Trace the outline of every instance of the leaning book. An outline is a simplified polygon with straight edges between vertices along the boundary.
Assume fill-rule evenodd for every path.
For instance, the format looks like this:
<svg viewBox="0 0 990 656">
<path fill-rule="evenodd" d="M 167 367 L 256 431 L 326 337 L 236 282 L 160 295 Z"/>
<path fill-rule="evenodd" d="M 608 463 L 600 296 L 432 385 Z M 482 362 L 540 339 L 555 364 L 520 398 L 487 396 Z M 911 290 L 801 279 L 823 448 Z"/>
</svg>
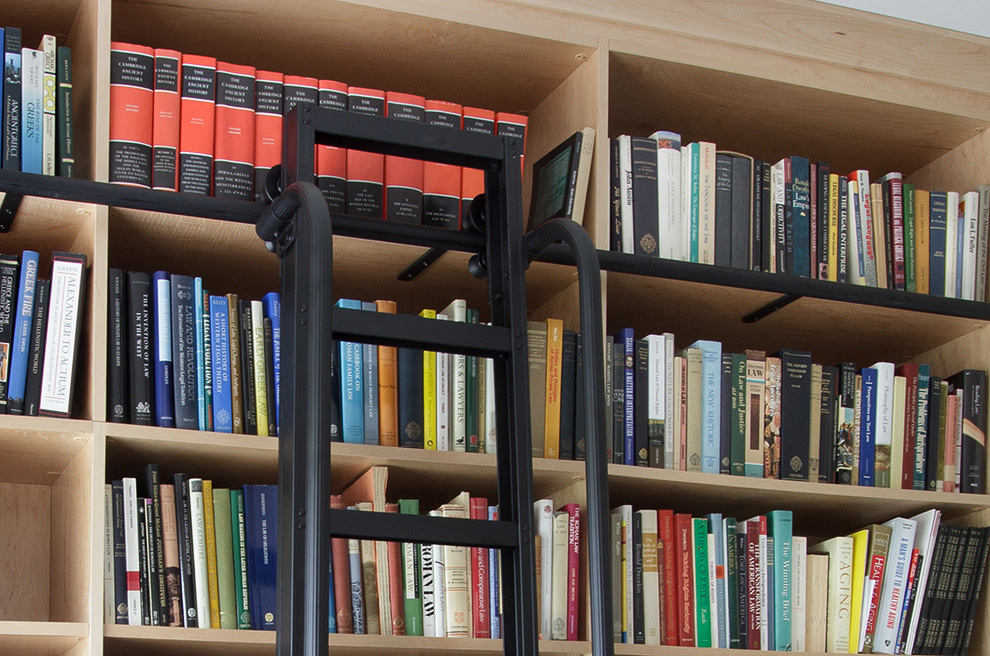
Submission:
<svg viewBox="0 0 990 656">
<path fill-rule="evenodd" d="M 54 252 L 52 258 L 51 290 L 39 412 L 41 416 L 67 417 L 71 416 L 73 381 L 77 363 L 78 349 L 82 323 L 81 315 L 84 310 L 87 260 L 86 254 Z"/>
</svg>

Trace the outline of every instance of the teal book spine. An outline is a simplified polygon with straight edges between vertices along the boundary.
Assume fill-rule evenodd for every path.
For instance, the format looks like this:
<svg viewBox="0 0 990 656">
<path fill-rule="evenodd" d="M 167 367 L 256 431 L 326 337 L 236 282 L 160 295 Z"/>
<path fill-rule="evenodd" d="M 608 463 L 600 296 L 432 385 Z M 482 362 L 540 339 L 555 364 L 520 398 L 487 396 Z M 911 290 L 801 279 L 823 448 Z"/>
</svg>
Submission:
<svg viewBox="0 0 990 656">
<path fill-rule="evenodd" d="M 708 520 L 703 518 L 692 518 L 693 532 L 696 603 L 695 607 L 696 647 L 712 647 L 711 622 L 711 611 L 708 593 L 709 587 L 707 534 L 708 536 Z"/>
<path fill-rule="evenodd" d="M 700 197 L 700 181 L 701 151 L 700 144 L 696 142 L 689 145 L 690 171 L 690 261 L 696 263 L 700 261 L 699 252 Z"/>
<path fill-rule="evenodd" d="M 701 437 L 702 473 L 719 474 L 721 407 L 721 362 L 722 346 L 720 342 L 708 340 L 698 340 L 689 347 L 701 349 L 702 355 L 702 412 Z"/>
<path fill-rule="evenodd" d="M 340 376 L 341 386 L 341 417 L 343 442 L 359 444 L 364 443 L 363 406 L 364 391 L 363 386 L 363 349 L 361 344 L 351 342 L 339 341 L 341 372 Z M 362 305 L 360 301 L 349 299 L 339 299 L 334 307 L 345 309 L 362 310 Z"/>
<path fill-rule="evenodd" d="M 203 312 L 203 293 L 202 278 L 198 276 L 194 278 L 193 301 L 193 315 L 195 331 L 196 390 L 198 430 L 208 430 L 205 371 L 205 352 Z"/>
<path fill-rule="evenodd" d="M 728 648 L 728 639 L 727 594 L 725 574 L 726 570 L 725 537 L 722 513 L 712 513 L 707 516 L 709 533 L 714 537 L 715 552 L 714 556 L 716 576 L 715 589 L 715 596 L 716 608 L 711 611 L 713 616 L 717 619 L 717 635 L 712 638 L 713 646 L 723 649 Z"/>
<path fill-rule="evenodd" d="M 791 651 L 791 627 L 792 571 L 791 566 L 793 530 L 793 513 L 788 510 L 776 510 L 767 514 L 768 531 L 773 540 L 773 586 L 772 597 L 774 601 L 773 630 L 773 649 L 777 651 Z"/>
</svg>

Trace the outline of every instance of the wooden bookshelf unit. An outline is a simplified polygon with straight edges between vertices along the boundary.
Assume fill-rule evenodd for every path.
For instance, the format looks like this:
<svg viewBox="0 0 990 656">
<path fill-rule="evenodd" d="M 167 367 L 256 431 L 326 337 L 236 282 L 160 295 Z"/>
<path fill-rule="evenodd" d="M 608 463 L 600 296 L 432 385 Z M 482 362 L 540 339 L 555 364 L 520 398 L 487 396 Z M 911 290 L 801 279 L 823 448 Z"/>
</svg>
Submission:
<svg viewBox="0 0 990 656">
<path fill-rule="evenodd" d="M 919 187 L 965 191 L 990 181 L 990 40 L 804 0 L 734 0 L 730 2 L 596 0 L 287 0 L 279 4 L 254 0 L 76 0 L 38 5 L 14 0 L 5 3 L 4 23 L 22 28 L 26 47 L 52 32 L 73 49 L 77 176 L 97 181 L 108 180 L 110 41 L 122 41 L 217 57 L 225 61 L 529 115 L 526 167 L 585 125 L 596 128 L 596 149 L 583 225 L 602 252 L 609 244 L 609 137 L 666 129 L 771 161 L 797 154 L 828 161 L 837 173 L 865 167 L 875 175 L 898 170 Z M 276 482 L 277 442 L 270 438 L 131 426 L 106 421 L 108 268 L 175 271 L 203 276 L 208 287 L 254 297 L 278 288 L 277 262 L 247 226 L 156 212 L 27 197 L 9 233 L 0 236 L 0 251 L 38 250 L 44 261 L 54 249 L 85 252 L 91 262 L 73 420 L 0 416 L 0 653 L 93 656 L 143 653 L 209 655 L 274 654 L 274 634 L 103 625 L 103 484 L 156 461 L 166 473 L 188 470 L 226 485 Z M 721 340 L 727 350 L 795 348 L 811 350 L 817 362 L 925 361 L 939 377 L 967 368 L 990 369 L 990 312 L 985 304 L 905 296 L 817 281 L 802 298 L 755 324 L 741 318 L 793 290 L 795 282 L 766 273 L 720 281 L 706 265 L 659 266 L 651 273 L 603 252 L 603 316 L 606 333 L 631 325 L 639 333 L 674 331 L 679 348 L 699 339 Z M 828 537 L 895 516 L 939 507 L 946 521 L 990 525 L 990 497 L 773 481 L 610 465 L 611 501 L 696 513 L 721 512 L 743 517 L 785 507 L 794 510 L 795 534 Z M 423 252 L 419 247 L 334 238 L 334 295 L 365 299 L 392 298 L 409 314 L 463 297 L 487 319 L 486 285 L 468 274 L 465 255 L 450 253 L 412 282 L 398 283 L 395 276 Z M 439 504 L 463 490 L 495 496 L 494 457 L 341 444 L 333 446 L 333 490 L 338 493 L 371 465 L 388 464 L 395 492 Z M 560 317 L 569 330 L 579 329 L 574 268 L 546 261 L 534 263 L 526 276 L 530 319 Z M 329 638 L 334 654 L 497 654 L 498 641 L 344 635 Z M 535 460 L 534 483 L 536 496 L 586 505 L 582 463 Z M 542 654 L 590 654 L 586 555 L 579 642 L 542 642 Z M 970 654 L 990 651 L 989 576 L 983 586 Z M 616 654 L 723 654 L 718 650 L 616 645 Z M 523 207 L 529 206 L 526 170 Z"/>
</svg>

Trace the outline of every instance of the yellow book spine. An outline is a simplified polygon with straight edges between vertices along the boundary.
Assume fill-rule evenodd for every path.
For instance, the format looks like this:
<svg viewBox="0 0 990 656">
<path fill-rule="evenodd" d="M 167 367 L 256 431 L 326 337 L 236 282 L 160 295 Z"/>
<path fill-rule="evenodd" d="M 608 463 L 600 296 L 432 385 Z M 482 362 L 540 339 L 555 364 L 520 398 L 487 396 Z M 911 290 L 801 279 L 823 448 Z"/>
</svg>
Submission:
<svg viewBox="0 0 990 656">
<path fill-rule="evenodd" d="M 930 195 L 928 191 L 916 189 L 915 194 L 915 222 L 916 256 L 915 260 L 916 274 L 916 292 L 921 293 L 929 293 L 930 287 L 929 275 L 930 271 Z"/>
<path fill-rule="evenodd" d="M 837 281 L 838 266 L 839 258 L 838 254 L 839 240 L 839 174 L 829 174 L 828 185 L 828 229 L 829 237 L 827 258 L 828 272 L 828 280 Z"/>
<path fill-rule="evenodd" d="M 545 425 L 544 458 L 559 459 L 561 391 L 561 369 L 563 326 L 562 319 L 547 319 L 547 348 Z"/>
<path fill-rule="evenodd" d="M 216 547 L 214 507 L 212 481 L 203 479 L 203 486 L 205 535 L 210 605 L 210 628 L 221 629 L 218 566 Z"/>
<path fill-rule="evenodd" d="M 253 361 L 255 384 L 256 414 L 257 432 L 258 436 L 269 436 L 268 427 L 267 384 L 264 351 L 263 308 L 261 301 L 251 300 L 251 332 L 254 352 Z"/>
<path fill-rule="evenodd" d="M 851 535 L 853 542 L 852 592 L 851 599 L 849 642 L 848 652 L 854 654 L 859 653 L 861 619 L 864 585 L 866 574 L 866 557 L 869 538 L 869 531 L 865 529 Z"/>
<path fill-rule="evenodd" d="M 436 351 L 423 351 L 423 388 L 424 392 L 423 409 L 424 450 L 437 450 L 437 408 L 436 385 Z M 436 319 L 436 310 L 425 309 L 420 312 L 419 316 L 430 319 Z"/>
</svg>

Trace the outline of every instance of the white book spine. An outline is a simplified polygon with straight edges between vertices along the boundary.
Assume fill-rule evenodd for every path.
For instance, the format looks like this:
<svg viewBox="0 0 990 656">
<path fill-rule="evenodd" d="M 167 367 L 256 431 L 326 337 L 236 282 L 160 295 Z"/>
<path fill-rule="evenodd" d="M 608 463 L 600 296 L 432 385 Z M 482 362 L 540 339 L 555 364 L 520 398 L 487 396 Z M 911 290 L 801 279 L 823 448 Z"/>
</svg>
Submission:
<svg viewBox="0 0 990 656">
<path fill-rule="evenodd" d="M 976 300 L 976 277 L 977 267 L 979 194 L 975 190 L 963 194 L 960 206 L 960 210 L 965 230 L 962 255 L 962 298 L 968 300 Z"/>
<path fill-rule="evenodd" d="M 471 621 L 470 582 L 468 547 L 444 544 L 443 551 L 446 621 L 446 637 L 471 637 Z M 445 504 L 441 509 L 443 517 L 466 517 L 463 508 L 454 504 Z"/>
<path fill-rule="evenodd" d="M 42 139 L 43 153 L 43 174 L 54 176 L 56 171 L 56 63 L 56 38 L 51 35 L 44 35 L 39 48 L 43 56 L 43 84 L 42 93 L 43 121 Z"/>
<path fill-rule="evenodd" d="M 423 637 L 436 637 L 436 618 L 434 566 L 434 559 L 433 555 L 434 545 L 430 544 L 422 544 L 418 546 L 421 556 L 421 587 L 423 599 Z"/>
<path fill-rule="evenodd" d="M 547 640 L 552 634 L 552 574 L 553 552 L 553 508 L 551 499 L 542 499 L 535 502 L 534 507 L 534 523 L 541 542 L 541 555 L 540 570 L 541 574 L 539 596 L 539 626 L 540 632 Z"/>
<path fill-rule="evenodd" d="M 708 142 L 699 142 L 700 150 L 700 161 L 699 210 L 699 262 L 709 264 L 715 264 L 715 172 L 716 148 L 714 143 Z"/>
<path fill-rule="evenodd" d="M 778 260 L 776 245 L 780 237 L 779 236 L 784 227 L 782 219 L 784 215 L 783 208 L 785 201 L 785 173 L 783 159 L 772 166 L 771 172 L 770 201 L 771 218 L 770 225 L 771 240 L 770 245 L 771 272 L 782 273 L 787 264 Z"/>
<path fill-rule="evenodd" d="M 894 364 L 887 362 L 878 362 L 871 367 L 877 371 L 876 398 L 875 451 L 878 456 L 884 450 L 887 456 L 886 461 L 889 468 L 893 433 L 893 424 Z M 888 487 L 899 487 L 891 476 Z"/>
<path fill-rule="evenodd" d="M 877 286 L 876 242 L 873 227 L 872 204 L 869 175 L 868 170 L 857 170 L 858 188 L 858 217 L 860 221 L 860 230 L 859 234 L 863 256 L 864 269 L 860 273 L 865 277 L 864 284 L 871 286 Z"/>
<path fill-rule="evenodd" d="M 917 523 L 913 520 L 896 518 L 884 524 L 893 530 L 888 554 L 887 569 L 884 576 L 878 608 L 878 618 L 874 640 L 874 653 L 895 654 L 898 630 L 903 606 L 909 568 L 912 554 Z"/>
<path fill-rule="evenodd" d="M 125 558 L 127 577 L 127 593 L 128 625 L 137 626 L 142 625 L 142 607 L 141 592 L 139 583 L 140 565 L 138 515 L 137 505 L 136 478 L 123 478 L 124 504 L 124 516 Z"/>
<path fill-rule="evenodd" d="M 692 182 L 690 146 L 681 146 L 681 201 L 679 234 L 680 238 L 680 261 L 691 261 L 691 204 Z"/>
<path fill-rule="evenodd" d="M 947 192 L 946 209 L 945 280 L 945 296 L 949 298 L 956 298 L 957 272 L 957 260 L 960 256 L 958 245 L 958 231 L 959 225 L 958 221 L 959 197 L 958 192 Z"/>
<path fill-rule="evenodd" d="M 618 136 L 619 153 L 620 198 L 621 244 L 623 253 L 631 254 L 635 252 L 635 241 L 633 211 L 632 166 L 632 152 L 631 137 L 627 135 Z"/>
<path fill-rule="evenodd" d="M 622 518 L 623 530 L 624 567 L 623 571 L 626 593 L 625 597 L 626 619 L 624 630 L 625 643 L 634 643 L 634 565 L 633 530 L 633 513 L 631 505 L 623 505 L 618 509 Z"/>
<path fill-rule="evenodd" d="M 666 401 L 667 395 L 666 388 L 667 378 L 665 368 L 666 345 L 664 336 L 652 334 L 646 337 L 648 348 L 648 419 L 650 426 L 649 450 L 652 458 L 653 448 L 653 436 L 654 426 L 663 426 L 663 431 L 662 443 L 666 451 Z"/>
<path fill-rule="evenodd" d="M 858 182 L 850 180 L 847 185 L 847 193 L 846 204 L 847 216 L 845 229 L 847 233 L 847 277 L 849 282 L 862 285 L 864 280 L 860 265 L 861 255 L 861 245 L 859 235 L 860 230 L 859 215 L 859 207 L 856 195 L 858 191 Z"/>
<path fill-rule="evenodd" d="M 449 407 L 452 450 L 456 452 L 466 452 L 466 404 L 467 360 L 465 355 L 454 354 L 450 356 L 451 362 L 449 383 L 450 387 L 450 398 Z M 457 322 L 466 322 L 466 301 L 457 298 L 441 312 L 451 320 Z"/>
<path fill-rule="evenodd" d="M 55 259 L 53 263 L 49 311 L 47 326 L 40 404 L 40 411 L 69 415 L 71 408 L 71 387 L 76 355 L 78 328 L 82 319 L 82 305 L 84 264 L 75 260 Z"/>
<path fill-rule="evenodd" d="M 717 565 L 717 554 L 715 544 L 715 537 L 714 533 L 708 533 L 706 538 L 708 559 L 707 565 L 708 569 L 708 589 L 711 645 L 716 648 L 724 646 L 720 642 L 722 619 L 719 610 L 718 579 L 717 574 L 719 569 Z"/>
<path fill-rule="evenodd" d="M 658 518 L 656 510 L 640 510 L 643 541 L 643 586 L 644 608 L 644 623 L 645 645 L 658 645 L 662 644 L 661 633 L 663 629 L 660 622 L 660 600 L 659 569 L 663 566 L 658 560 L 658 553 L 656 548 L 658 541 Z"/>
<path fill-rule="evenodd" d="M 681 186 L 681 153 L 679 149 L 667 148 L 658 148 L 658 157 L 659 257 L 671 259 L 683 259 L 683 241 L 681 237 L 681 201 L 682 197 Z"/>
<path fill-rule="evenodd" d="M 676 469 L 675 460 L 675 446 L 678 427 L 675 417 L 674 406 L 675 401 L 674 338 L 673 333 L 664 333 L 664 353 L 665 397 L 664 401 L 665 407 L 664 465 L 664 469 Z"/>
<path fill-rule="evenodd" d="M 567 640 L 567 608 L 568 534 L 569 515 L 565 511 L 554 512 L 553 521 L 552 549 L 548 550 L 552 552 L 551 589 L 551 631 L 549 639 L 556 640 Z M 548 639 L 549 634 L 543 634 L 543 639 Z M 548 551 L 544 546 L 544 553 Z"/>
<path fill-rule="evenodd" d="M 209 582 L 208 578 L 206 546 L 205 512 L 203 486 L 202 478 L 190 478 L 189 483 L 191 528 L 191 537 L 193 552 L 193 565 L 197 614 L 200 628 L 209 627 L 210 609 Z"/>
<path fill-rule="evenodd" d="M 451 420 L 450 407 L 450 380 L 451 354 L 437 351 L 436 356 L 436 386 L 437 436 L 437 451 L 451 451 L 451 433 L 450 424 Z M 437 313 L 436 320 L 449 320 L 449 316 L 443 313 Z"/>
<path fill-rule="evenodd" d="M 912 608 L 908 633 L 906 637 L 904 654 L 910 655 L 915 653 L 914 645 L 922 606 L 926 595 L 935 544 L 941 521 L 941 510 L 930 510 L 913 517 L 917 524 L 915 540 L 915 546 L 919 549 L 920 559 L 920 568 L 916 580 L 916 591 Z"/>
<path fill-rule="evenodd" d="M 791 639 L 792 652 L 806 652 L 807 590 L 807 538 L 802 536 L 794 536 L 792 540 L 792 570 Z"/>
<path fill-rule="evenodd" d="M 115 603 L 113 548 L 113 519 L 112 484 L 106 484 L 104 490 L 104 548 L 103 552 L 104 562 L 104 624 L 114 624 L 116 620 Z"/>
<path fill-rule="evenodd" d="M 447 637 L 447 616 L 445 568 L 444 551 L 443 545 L 432 545 L 433 553 L 434 588 L 435 612 L 435 633 L 436 637 Z"/>
</svg>

